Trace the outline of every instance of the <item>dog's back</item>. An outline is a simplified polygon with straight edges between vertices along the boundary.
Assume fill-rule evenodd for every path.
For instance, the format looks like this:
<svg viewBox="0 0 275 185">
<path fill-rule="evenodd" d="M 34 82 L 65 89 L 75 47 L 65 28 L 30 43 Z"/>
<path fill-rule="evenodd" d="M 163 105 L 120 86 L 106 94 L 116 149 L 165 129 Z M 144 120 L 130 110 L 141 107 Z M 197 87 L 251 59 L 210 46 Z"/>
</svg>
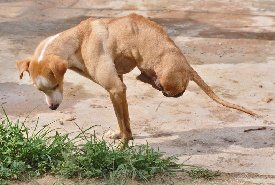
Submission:
<svg viewBox="0 0 275 185">
<path fill-rule="evenodd" d="M 135 14 L 131 14 L 124 17 L 114 18 L 89 19 L 80 24 L 90 27 L 85 29 L 92 35 L 95 34 L 97 38 L 102 37 L 101 42 L 104 40 L 104 45 L 108 47 L 115 59 L 115 60 L 120 61 L 124 60 L 125 61 L 135 61 L 137 67 L 142 71 L 146 73 L 150 76 L 154 75 L 151 71 L 155 71 L 154 67 L 156 63 L 160 63 L 162 61 L 161 58 L 169 50 L 174 52 L 172 53 L 176 53 L 182 57 L 181 51 L 169 37 L 167 33 L 158 25 L 155 22 L 151 21 L 140 15 Z M 92 33 L 95 31 L 97 33 Z M 87 31 L 85 34 L 87 35 Z M 104 39 L 103 37 L 104 32 Z"/>
</svg>

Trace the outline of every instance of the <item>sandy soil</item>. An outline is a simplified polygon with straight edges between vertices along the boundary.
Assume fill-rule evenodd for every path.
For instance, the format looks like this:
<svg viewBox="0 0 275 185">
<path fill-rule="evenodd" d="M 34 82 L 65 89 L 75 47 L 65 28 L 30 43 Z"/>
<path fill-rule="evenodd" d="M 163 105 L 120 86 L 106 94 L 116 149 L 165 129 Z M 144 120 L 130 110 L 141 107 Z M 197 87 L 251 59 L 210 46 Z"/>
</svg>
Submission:
<svg viewBox="0 0 275 185">
<path fill-rule="evenodd" d="M 275 117 L 274 113 L 275 105 L 275 5 L 274 1 L 246 0 L 242 1 L 230 0 L 201 0 L 193 1 L 189 0 L 129 1 L 125 0 L 117 1 L 82 0 L 52 1 L 35 1 L 23 0 L 11 1 L 5 0 L 0 2 L 0 100 L 11 119 L 24 119 L 29 113 L 28 124 L 31 129 L 39 117 L 39 127 L 54 122 L 51 126 L 63 133 L 79 130 L 74 122 L 84 129 L 94 125 L 99 125 L 94 130 L 101 136 L 109 130 L 116 128 L 116 120 L 111 102 L 107 93 L 102 88 L 90 81 L 70 71 L 65 74 L 64 101 L 57 111 L 51 111 L 46 105 L 43 94 L 34 88 L 27 75 L 20 81 L 15 61 L 30 56 L 40 41 L 46 37 L 60 32 L 77 24 L 88 17 L 109 17 L 126 15 L 133 12 L 141 14 L 162 25 L 171 37 L 185 54 L 192 65 L 219 96 L 231 102 L 242 105 L 256 112 L 260 116 L 252 117 L 239 111 L 226 108 L 212 101 L 197 85 L 192 82 L 183 96 L 177 99 L 164 97 L 161 93 L 134 78 L 140 73 L 137 69 L 126 75 L 125 80 L 132 128 L 135 138 L 134 143 L 140 144 L 148 142 L 152 147 L 157 148 L 169 155 L 179 154 L 179 163 L 189 159 L 186 163 L 197 165 L 224 172 L 221 178 L 211 182 L 184 180 L 179 177 L 168 181 L 181 184 L 275 184 Z M 45 177 L 29 184 L 50 184 L 63 182 L 52 177 Z M 0 118 L 4 117 L 2 110 Z"/>
</svg>

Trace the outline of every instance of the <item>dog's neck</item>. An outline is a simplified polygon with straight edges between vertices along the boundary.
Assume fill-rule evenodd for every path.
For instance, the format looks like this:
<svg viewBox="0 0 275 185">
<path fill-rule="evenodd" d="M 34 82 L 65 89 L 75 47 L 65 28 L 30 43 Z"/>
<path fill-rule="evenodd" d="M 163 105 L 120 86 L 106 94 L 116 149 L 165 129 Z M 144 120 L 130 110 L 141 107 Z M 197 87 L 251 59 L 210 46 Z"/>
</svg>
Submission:
<svg viewBox="0 0 275 185">
<path fill-rule="evenodd" d="M 81 45 L 84 35 L 84 33 L 76 27 L 70 29 L 52 36 L 47 38 L 37 49 L 35 53 L 36 58 L 37 56 L 37 61 L 40 62 L 48 55 L 54 55 L 59 57 L 59 58 L 68 62 L 68 68 L 73 70 L 84 76 L 86 76 L 86 68 L 85 68 L 83 59 L 81 55 Z"/>
</svg>

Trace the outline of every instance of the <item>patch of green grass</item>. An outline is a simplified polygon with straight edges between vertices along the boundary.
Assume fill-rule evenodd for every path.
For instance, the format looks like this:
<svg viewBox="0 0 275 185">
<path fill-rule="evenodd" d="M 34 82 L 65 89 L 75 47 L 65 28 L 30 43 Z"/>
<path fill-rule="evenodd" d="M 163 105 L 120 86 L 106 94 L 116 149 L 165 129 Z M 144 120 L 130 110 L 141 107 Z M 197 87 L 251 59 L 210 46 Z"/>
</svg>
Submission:
<svg viewBox="0 0 275 185">
<path fill-rule="evenodd" d="M 27 176 L 38 176 L 43 174 L 51 170 L 54 165 L 59 161 L 64 160 L 63 156 L 63 152 L 71 152 L 74 146 L 72 142 L 68 142 L 68 134 L 64 135 L 60 135 L 57 131 L 53 136 L 48 136 L 49 133 L 54 132 L 48 126 L 44 127 L 38 131 L 36 126 L 32 135 L 29 130 L 24 123 L 19 123 L 19 119 L 16 123 L 14 123 L 8 119 L 6 114 L 6 119 L 2 120 L 0 126 L 0 180 L 7 179 L 16 179 L 23 180 Z"/>
<path fill-rule="evenodd" d="M 157 174 L 178 171 L 186 172 L 190 176 L 196 178 L 201 178 L 210 179 L 219 174 L 206 169 L 196 167 L 192 167 L 188 169 L 183 169 L 184 164 L 177 164 L 175 156 L 169 157 L 165 157 L 159 150 L 155 150 L 147 145 L 128 146 L 125 150 L 120 150 L 116 143 L 109 143 L 102 139 L 98 139 L 95 134 L 88 134 L 89 129 L 83 131 L 80 128 L 80 134 L 70 140 L 70 134 L 63 135 L 51 129 L 48 125 L 37 131 L 38 120 L 32 133 L 25 125 L 25 120 L 21 124 L 18 120 L 14 123 L 10 120 L 5 112 L 6 118 L 0 122 L 0 184 L 4 184 L 5 180 L 23 180 L 27 177 L 40 176 L 47 173 L 55 175 L 60 175 L 69 178 L 76 178 L 80 179 L 97 177 L 103 178 L 110 184 L 124 184 L 130 179 L 148 181 Z M 83 144 L 76 144 L 81 140 Z"/>
<path fill-rule="evenodd" d="M 183 169 L 183 172 L 187 173 L 189 176 L 195 179 L 203 178 L 204 179 L 208 180 L 212 180 L 212 179 L 221 175 L 221 172 L 219 171 L 214 171 L 207 169 L 195 166 L 185 165 L 185 169 Z"/>
<path fill-rule="evenodd" d="M 180 165 L 175 163 L 176 157 L 170 157 L 164 158 L 162 153 L 151 148 L 147 145 L 131 146 L 124 150 L 120 150 L 116 145 L 110 144 L 102 140 L 98 140 L 95 135 L 91 135 L 91 139 L 78 150 L 78 153 L 70 153 L 64 154 L 65 160 L 59 163 L 54 170 L 59 174 L 68 177 L 81 177 L 85 178 L 96 177 L 103 177 L 106 179 L 117 179 L 123 181 L 130 179 L 147 180 L 149 179 L 158 173 L 166 172 L 170 168 L 175 167 L 179 167 Z"/>
</svg>

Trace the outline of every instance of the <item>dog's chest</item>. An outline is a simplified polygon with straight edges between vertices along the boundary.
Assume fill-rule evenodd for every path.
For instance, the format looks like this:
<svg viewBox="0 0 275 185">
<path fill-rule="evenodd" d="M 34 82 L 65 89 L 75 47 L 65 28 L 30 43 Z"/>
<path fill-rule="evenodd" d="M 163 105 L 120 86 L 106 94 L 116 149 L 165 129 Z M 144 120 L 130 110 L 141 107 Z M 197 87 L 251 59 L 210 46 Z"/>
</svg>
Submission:
<svg viewBox="0 0 275 185">
<path fill-rule="evenodd" d="M 114 61 L 115 67 L 116 69 L 118 74 L 124 74 L 128 73 L 133 70 L 136 66 L 136 61 L 133 59 L 129 57 L 121 57 L 123 56 L 119 57 Z"/>
</svg>

